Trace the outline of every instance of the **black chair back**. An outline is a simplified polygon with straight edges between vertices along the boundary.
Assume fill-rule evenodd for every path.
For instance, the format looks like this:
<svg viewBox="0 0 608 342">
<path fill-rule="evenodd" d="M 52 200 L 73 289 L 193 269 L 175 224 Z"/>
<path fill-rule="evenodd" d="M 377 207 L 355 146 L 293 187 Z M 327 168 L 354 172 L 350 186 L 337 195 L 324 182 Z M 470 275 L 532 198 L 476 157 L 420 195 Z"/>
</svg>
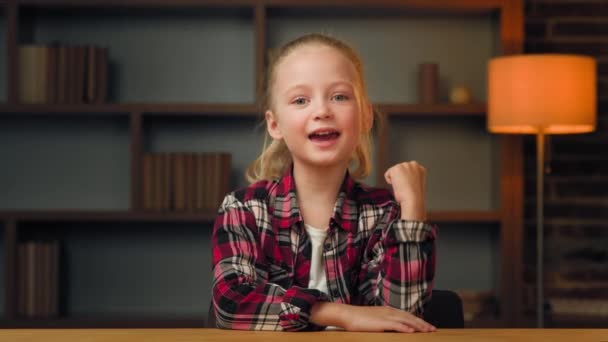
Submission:
<svg viewBox="0 0 608 342">
<path fill-rule="evenodd" d="M 424 312 L 423 319 L 438 328 L 464 328 L 464 318 L 462 301 L 458 294 L 452 291 L 444 290 L 432 290 L 432 299 L 426 306 Z"/>
</svg>

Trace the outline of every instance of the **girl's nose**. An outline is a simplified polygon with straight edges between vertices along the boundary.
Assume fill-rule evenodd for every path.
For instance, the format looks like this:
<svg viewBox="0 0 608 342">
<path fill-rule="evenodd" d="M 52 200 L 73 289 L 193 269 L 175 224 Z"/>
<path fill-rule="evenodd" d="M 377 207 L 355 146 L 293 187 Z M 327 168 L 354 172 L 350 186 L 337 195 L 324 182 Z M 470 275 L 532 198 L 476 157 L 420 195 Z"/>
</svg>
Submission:
<svg viewBox="0 0 608 342">
<path fill-rule="evenodd" d="M 329 118 L 333 115 L 332 114 L 331 110 L 326 101 L 321 101 L 315 110 L 314 119 L 318 120 L 319 119 L 325 119 Z"/>
</svg>

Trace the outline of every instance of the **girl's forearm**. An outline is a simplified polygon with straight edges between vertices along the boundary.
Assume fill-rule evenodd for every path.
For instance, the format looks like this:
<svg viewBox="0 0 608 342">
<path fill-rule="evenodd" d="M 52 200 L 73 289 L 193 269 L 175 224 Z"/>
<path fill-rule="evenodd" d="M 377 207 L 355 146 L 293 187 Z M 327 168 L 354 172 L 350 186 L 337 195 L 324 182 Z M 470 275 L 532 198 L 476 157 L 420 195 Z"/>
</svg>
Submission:
<svg viewBox="0 0 608 342">
<path fill-rule="evenodd" d="M 348 311 L 347 308 L 349 305 L 345 304 L 326 302 L 318 302 L 314 304 L 311 310 L 311 314 L 310 321 L 318 325 L 325 326 L 333 326 L 344 327 L 345 317 Z"/>
<path fill-rule="evenodd" d="M 403 220 L 426 221 L 427 217 L 426 216 L 426 212 L 424 204 L 417 202 L 410 202 L 406 203 L 401 201 L 400 205 L 401 209 L 401 219 Z"/>
</svg>

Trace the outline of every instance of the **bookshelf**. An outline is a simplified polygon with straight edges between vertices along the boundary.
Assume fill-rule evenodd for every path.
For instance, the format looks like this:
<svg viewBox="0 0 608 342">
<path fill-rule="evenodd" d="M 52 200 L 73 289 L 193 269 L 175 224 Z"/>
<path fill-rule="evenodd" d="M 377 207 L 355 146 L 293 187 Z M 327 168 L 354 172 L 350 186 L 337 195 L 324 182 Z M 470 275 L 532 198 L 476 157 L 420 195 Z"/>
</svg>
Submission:
<svg viewBox="0 0 608 342">
<path fill-rule="evenodd" d="M 258 112 L 257 108 L 253 105 L 215 104 L 202 104 L 168 103 L 164 104 L 160 103 L 123 103 L 119 104 L 54 104 L 50 105 L 40 104 L 22 104 L 16 105 L 0 104 L 0 111 L 1 115 L 17 115 L 22 116 L 28 114 L 62 115 L 69 114 L 84 115 L 89 114 L 112 115 L 127 115 L 133 113 L 142 113 L 146 115 L 168 115 L 213 116 L 251 116 Z"/>
<path fill-rule="evenodd" d="M 301 33 L 331 27 L 333 33 L 352 42 L 364 57 L 372 101 L 387 117 L 387 125 L 376 134 L 373 169 L 384 169 L 397 160 L 415 157 L 439 171 L 442 152 L 470 160 L 470 169 L 479 172 L 457 183 L 444 171 L 430 196 L 430 219 L 442 225 L 448 236 L 466 232 L 475 241 L 445 246 L 464 254 L 477 244 L 487 258 L 483 283 L 495 290 L 500 304 L 501 317 L 483 318 L 472 326 L 518 326 L 521 292 L 522 177 L 521 144 L 518 138 L 498 138 L 485 133 L 484 61 L 494 54 L 520 52 L 523 39 L 523 8 L 520 0 L 448 0 L 316 1 L 256 0 L 87 0 L 0 0 L 0 24 L 4 24 L 6 55 L 0 58 L 6 99 L 0 98 L 0 133 L 23 132 L 1 141 L 19 146 L 17 150 L 34 151 L 31 159 L 52 155 L 45 163 L 9 158 L 19 186 L 36 177 L 34 172 L 17 175 L 16 170 L 43 170 L 39 187 L 22 187 L 0 199 L 0 220 L 3 233 L 4 305 L 1 327 L 203 327 L 208 293 L 209 236 L 214 212 L 152 212 L 142 210 L 142 158 L 148 152 L 195 152 L 229 150 L 236 162 L 231 176 L 233 187 L 244 185 L 241 172 L 261 147 L 261 130 L 254 128 L 261 118 L 257 103 L 267 50 Z M 111 61 L 109 102 L 100 104 L 18 104 L 18 45 L 28 43 L 47 44 L 56 40 L 71 44 L 96 44 L 110 47 Z M 16 243 L 38 235 L 64 238 L 71 254 L 66 288 L 62 289 L 63 317 L 43 319 L 22 319 L 16 313 Z M 416 104 L 412 73 L 416 62 L 446 54 L 453 50 L 452 62 L 439 61 L 449 80 L 444 80 L 443 94 L 452 80 L 472 84 L 476 102 L 465 105 L 448 104 L 445 98 L 437 105 Z M 159 308 L 145 306 L 163 293 L 160 285 L 137 298 L 130 298 L 138 287 L 129 272 L 150 280 L 158 279 L 145 272 L 146 263 L 125 262 L 130 266 L 114 273 L 110 264 L 121 262 L 114 257 L 102 258 L 116 246 L 136 245 L 139 237 L 143 246 L 123 255 L 140 261 L 146 256 L 169 276 L 165 288 L 180 292 L 180 281 L 201 286 L 184 292 L 196 302 L 190 307 L 183 298 L 167 299 Z M 179 273 L 150 252 L 163 247 L 158 242 L 167 240 L 167 246 L 187 262 Z M 106 288 L 86 284 L 86 268 L 96 265 L 114 278 Z M 456 132 L 454 145 L 447 140 L 428 148 L 433 134 L 413 134 L 405 139 L 401 132 L 418 131 Z M 475 184 L 477 190 L 467 198 L 441 196 L 443 186 L 453 183 L 460 186 L 449 190 L 452 196 Z M 447 47 L 433 39 L 443 31 L 458 45 Z M 20 194 L 33 197 L 37 190 L 57 197 L 13 200 Z M 474 35 L 484 48 L 479 51 L 465 38 Z M 86 298 L 97 292 L 116 306 L 105 305 L 102 300 Z M 366 181 L 382 185 L 381 173 L 376 172 Z M 394 55 L 377 53 L 395 45 Z M 197 242 L 201 250 L 190 250 L 189 240 Z M 67 185 L 62 188 L 53 187 L 59 180 Z M 140 311 L 125 308 L 142 304 Z M 453 274 L 454 284 L 465 284 Z M 438 160 L 424 160 L 428 155 L 437 156 Z M 95 179 L 98 187 L 91 187 L 89 179 Z M 235 136 L 228 144 L 223 135 Z M 400 74 L 393 69 L 406 65 Z M 431 57 L 423 56 L 427 47 Z"/>
</svg>

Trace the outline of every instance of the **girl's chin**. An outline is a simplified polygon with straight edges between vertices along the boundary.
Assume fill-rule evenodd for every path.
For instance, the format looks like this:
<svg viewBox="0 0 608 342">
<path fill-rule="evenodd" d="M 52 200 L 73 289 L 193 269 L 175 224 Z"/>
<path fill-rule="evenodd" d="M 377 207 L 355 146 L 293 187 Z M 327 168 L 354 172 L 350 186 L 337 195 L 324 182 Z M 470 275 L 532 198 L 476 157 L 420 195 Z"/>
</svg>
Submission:
<svg viewBox="0 0 608 342">
<path fill-rule="evenodd" d="M 302 163 L 309 166 L 329 168 L 341 166 L 348 167 L 349 163 L 354 152 L 354 146 L 351 151 L 344 146 L 335 146 L 334 148 L 326 149 L 320 149 L 315 146 L 307 146 L 303 149 L 298 149 L 294 156 L 293 152 L 292 150 L 292 155 Z"/>
<path fill-rule="evenodd" d="M 342 167 L 347 168 L 349 163 L 349 159 L 345 160 L 344 158 L 332 157 L 334 158 L 308 158 L 303 161 L 303 164 L 313 167 L 324 168 L 329 168 Z"/>
</svg>

